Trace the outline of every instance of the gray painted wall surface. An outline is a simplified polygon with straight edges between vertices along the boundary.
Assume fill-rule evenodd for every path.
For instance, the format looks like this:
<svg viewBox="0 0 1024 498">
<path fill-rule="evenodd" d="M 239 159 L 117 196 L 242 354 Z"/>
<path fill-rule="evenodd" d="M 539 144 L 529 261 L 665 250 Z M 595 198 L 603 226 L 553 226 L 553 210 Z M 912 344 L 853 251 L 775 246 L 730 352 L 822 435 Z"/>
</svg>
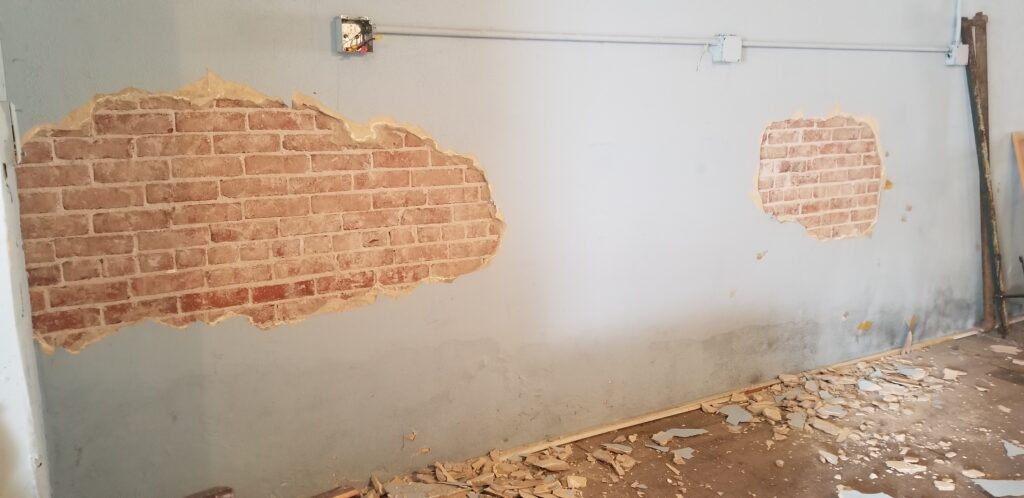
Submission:
<svg viewBox="0 0 1024 498">
<path fill-rule="evenodd" d="M 78 354 L 40 355 L 56 497 L 179 496 L 214 484 L 233 484 L 242 496 L 301 496 L 374 471 L 399 472 L 440 459 L 463 458 L 660 409 L 790 371 L 819 366 L 895 347 L 902 341 L 904 320 L 917 313 L 925 339 L 972 327 L 980 311 L 976 167 L 963 69 L 944 67 L 941 54 L 750 50 L 739 65 L 697 67 L 702 48 L 384 37 L 371 57 L 343 60 L 331 54 L 329 28 L 335 14 L 369 15 L 379 24 L 570 32 L 701 36 L 730 31 L 751 39 L 946 44 L 951 30 L 952 1 L 720 2 L 505 1 L 371 2 L 341 1 L 137 1 L 53 2 L 18 0 L 0 4 L 0 25 L 11 97 L 18 103 L 23 127 L 55 120 L 96 94 L 130 86 L 170 90 L 200 77 L 206 68 L 267 93 L 288 98 L 293 89 L 313 95 L 357 122 L 384 114 L 421 126 L 446 147 L 480 158 L 509 227 L 493 264 L 448 285 L 425 285 L 407 296 L 261 333 L 240 319 L 178 331 L 149 323 L 132 326 Z M 884 192 L 878 224 L 871 238 L 822 243 L 761 213 L 752 201 L 762 127 L 795 114 L 827 115 L 836 108 L 877 122 L 892 190 Z M 992 125 L 1005 251 L 1021 249 L 1020 194 L 1007 132 L 1024 127 L 1019 84 L 1024 60 L 1014 55 L 1024 11 L 1020 2 L 968 2 L 965 13 L 984 8 L 992 17 Z M 869 318 L 876 325 L 860 336 L 855 325 Z"/>
</svg>

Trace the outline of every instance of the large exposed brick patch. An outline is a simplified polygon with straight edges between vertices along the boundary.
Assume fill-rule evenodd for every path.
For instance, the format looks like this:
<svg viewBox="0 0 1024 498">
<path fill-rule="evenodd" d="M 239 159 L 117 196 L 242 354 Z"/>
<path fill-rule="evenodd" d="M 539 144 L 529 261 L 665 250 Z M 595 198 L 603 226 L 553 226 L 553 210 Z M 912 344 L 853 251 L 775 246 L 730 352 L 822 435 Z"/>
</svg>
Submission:
<svg viewBox="0 0 1024 498">
<path fill-rule="evenodd" d="M 825 240 L 869 235 L 877 218 L 882 178 L 882 168 L 875 133 L 868 124 L 846 116 L 835 116 L 825 119 L 795 119 L 773 122 L 765 129 L 761 139 L 760 160 L 757 187 L 763 210 L 783 222 L 794 221 L 802 225 L 815 238 Z"/>
<path fill-rule="evenodd" d="M 469 158 L 441 151 L 431 139 L 402 127 L 381 122 L 361 130 L 299 95 L 288 108 L 281 101 L 211 76 L 169 95 L 133 90 L 98 97 L 57 125 L 40 127 L 27 134 L 23 158 L 16 171 L 35 336 L 47 351 L 59 346 L 74 351 L 122 327 L 147 318 L 180 327 L 196 321 L 213 323 L 232 315 L 245 315 L 260 329 L 299 320 L 314 313 L 339 310 L 372 302 L 379 293 L 398 294 L 426 281 L 450 281 L 485 264 L 495 253 L 503 229 L 482 170 Z"/>
</svg>

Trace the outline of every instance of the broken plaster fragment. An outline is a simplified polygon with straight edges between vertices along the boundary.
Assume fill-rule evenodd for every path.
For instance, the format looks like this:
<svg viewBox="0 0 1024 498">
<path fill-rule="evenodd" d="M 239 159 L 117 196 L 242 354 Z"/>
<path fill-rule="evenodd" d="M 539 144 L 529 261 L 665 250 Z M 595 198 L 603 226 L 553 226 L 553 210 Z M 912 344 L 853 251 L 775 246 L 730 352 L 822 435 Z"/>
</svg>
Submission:
<svg viewBox="0 0 1024 498">
<path fill-rule="evenodd" d="M 678 460 L 688 460 L 692 458 L 694 453 L 694 449 L 690 447 L 687 447 L 678 449 L 672 451 L 674 463 L 680 464 L 686 462 L 682 462 Z"/>
<path fill-rule="evenodd" d="M 633 448 L 627 445 L 621 444 L 609 443 L 605 443 L 601 445 L 605 449 L 614 453 L 623 454 L 632 454 Z"/>
<path fill-rule="evenodd" d="M 837 489 L 838 498 L 892 498 L 892 496 L 883 492 L 875 493 L 866 493 L 839 485 Z"/>
<path fill-rule="evenodd" d="M 869 381 L 865 379 L 859 379 L 857 385 L 859 390 L 866 392 L 875 392 L 883 390 L 879 385 L 873 382 Z"/>
<path fill-rule="evenodd" d="M 726 422 L 732 425 L 738 425 L 741 423 L 750 422 L 753 420 L 753 416 L 749 411 L 738 405 L 727 405 L 720 408 L 719 412 L 727 417 Z"/>
<path fill-rule="evenodd" d="M 991 351 L 1002 354 L 1015 355 L 1019 354 L 1022 350 L 1020 348 L 1013 346 L 997 344 L 998 345 L 990 345 L 989 348 Z"/>
<path fill-rule="evenodd" d="M 979 470 L 973 469 L 962 470 L 961 474 L 966 477 L 971 479 L 975 479 L 987 476 L 985 473 Z"/>
<path fill-rule="evenodd" d="M 832 465 L 837 465 L 839 461 L 839 457 L 832 453 L 823 450 L 819 450 L 819 457 L 823 463 L 828 463 Z"/>
<path fill-rule="evenodd" d="M 1010 441 L 1004 440 L 1002 442 L 1006 451 L 1007 456 L 1011 458 L 1024 454 L 1024 448 Z"/>
<path fill-rule="evenodd" d="M 842 432 L 840 428 L 834 424 L 825 420 L 815 417 L 811 419 L 810 424 L 814 428 L 833 436 L 839 436 Z"/>
<path fill-rule="evenodd" d="M 572 475 L 566 477 L 566 487 L 571 489 L 575 489 L 584 488 L 587 486 L 587 478 L 580 476 Z"/>
<path fill-rule="evenodd" d="M 1017 497 L 1024 496 L 1024 480 L 997 480 L 975 479 L 973 482 L 994 498 L 1011 497 Z"/>
<path fill-rule="evenodd" d="M 695 436 L 707 433 L 707 430 L 703 429 L 676 428 L 656 433 L 651 438 L 660 445 L 665 445 L 674 438 L 677 437 L 683 438 Z"/>
<path fill-rule="evenodd" d="M 954 369 L 948 368 L 943 368 L 943 380 L 952 381 L 957 381 L 960 376 L 966 375 L 966 372 Z"/>
<path fill-rule="evenodd" d="M 919 473 L 927 470 L 926 466 L 917 464 L 906 460 L 900 461 L 886 461 L 886 465 L 896 471 L 901 473 L 910 475 Z"/>
<path fill-rule="evenodd" d="M 934 485 L 938 491 L 955 491 L 955 483 L 951 480 L 933 480 Z"/>
<path fill-rule="evenodd" d="M 807 415 L 803 412 L 791 412 L 786 415 L 787 421 L 790 426 L 794 429 L 799 430 L 803 429 L 806 423 Z"/>
</svg>

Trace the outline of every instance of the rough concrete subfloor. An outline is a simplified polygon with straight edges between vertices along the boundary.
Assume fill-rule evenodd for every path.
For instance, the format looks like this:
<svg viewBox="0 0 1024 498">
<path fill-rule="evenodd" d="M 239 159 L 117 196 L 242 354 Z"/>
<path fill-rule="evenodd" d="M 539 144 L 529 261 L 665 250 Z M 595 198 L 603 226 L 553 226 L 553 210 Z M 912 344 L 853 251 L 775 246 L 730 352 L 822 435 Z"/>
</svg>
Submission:
<svg viewBox="0 0 1024 498">
<path fill-rule="evenodd" d="M 1005 439 L 1024 441 L 1024 366 L 1014 364 L 1008 355 L 989 351 L 990 344 L 1007 344 L 985 336 L 975 336 L 940 344 L 908 355 L 914 365 L 957 369 L 968 373 L 934 395 L 931 403 L 914 403 L 911 415 L 881 411 L 866 416 L 848 415 L 840 425 L 854 428 L 867 419 L 876 422 L 875 433 L 906 434 L 905 443 L 882 443 L 878 456 L 872 458 L 856 447 L 846 447 L 846 460 L 833 465 L 820 461 L 819 449 L 838 454 L 844 445 L 817 431 L 791 432 L 788 439 L 767 444 L 774 434 L 769 423 L 744 424 L 742 433 L 731 433 L 722 416 L 696 411 L 580 441 L 570 461 L 577 462 L 571 472 L 588 478 L 585 497 L 720 497 L 836 497 L 839 484 L 867 493 L 884 492 L 894 497 L 981 497 L 988 496 L 960 473 L 967 468 L 984 471 L 989 479 L 1023 479 L 1024 456 L 1009 459 L 1001 441 Z M 608 466 L 599 462 L 588 462 L 583 456 L 620 435 L 637 435 L 632 456 L 640 462 L 615 484 Z M 672 457 L 643 446 L 655 432 L 675 427 L 704 428 L 710 433 L 683 441 L 677 439 L 673 447 L 689 446 L 695 449 L 695 456 L 684 465 L 673 465 L 682 472 L 678 477 L 665 464 L 672 464 Z M 908 448 L 906 455 L 919 457 L 929 471 L 913 476 L 895 473 L 886 468 L 886 460 L 902 460 L 901 448 Z M 955 491 L 938 491 L 932 480 L 950 477 L 955 482 Z M 938 445 L 940 441 L 950 443 L 948 449 L 927 449 L 925 445 Z M 996 407 L 1000 405 L 1009 409 L 1008 413 Z M 956 452 L 955 457 L 944 456 L 948 452 Z M 1015 358 L 1024 361 L 1024 352 Z M 776 459 L 785 463 L 777 467 Z"/>
</svg>

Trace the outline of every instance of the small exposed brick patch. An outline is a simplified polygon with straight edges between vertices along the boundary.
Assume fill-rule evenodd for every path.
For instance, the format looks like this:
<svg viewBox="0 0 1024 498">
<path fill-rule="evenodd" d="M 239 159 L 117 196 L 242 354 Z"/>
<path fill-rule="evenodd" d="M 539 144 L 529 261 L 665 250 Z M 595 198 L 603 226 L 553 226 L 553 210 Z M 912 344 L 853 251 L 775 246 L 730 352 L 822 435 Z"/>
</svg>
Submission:
<svg viewBox="0 0 1024 498">
<path fill-rule="evenodd" d="M 867 124 L 847 116 L 834 116 L 826 119 L 793 119 L 771 123 L 762 134 L 757 187 L 763 209 L 781 222 L 794 221 L 804 226 L 808 233 L 817 239 L 828 240 L 869 235 L 877 218 L 882 178 L 882 168 L 874 130 Z"/>
<path fill-rule="evenodd" d="M 72 128 L 44 127 L 29 136 L 17 174 L 35 336 L 45 348 L 77 350 L 120 327 L 149 318 L 178 327 L 197 321 L 212 323 L 233 315 L 247 316 L 259 328 L 300 320 L 312 314 L 370 303 L 379 292 L 398 293 L 426 281 L 448 281 L 481 267 L 495 254 L 503 228 L 482 171 L 471 159 L 440 151 L 433 141 L 400 127 L 378 122 L 368 138 L 355 138 L 348 124 L 315 107 L 299 103 L 289 109 L 273 98 L 254 99 L 250 90 L 239 98 L 216 98 L 195 94 L 155 94 L 133 91 L 95 98 L 85 120 Z"/>
</svg>

